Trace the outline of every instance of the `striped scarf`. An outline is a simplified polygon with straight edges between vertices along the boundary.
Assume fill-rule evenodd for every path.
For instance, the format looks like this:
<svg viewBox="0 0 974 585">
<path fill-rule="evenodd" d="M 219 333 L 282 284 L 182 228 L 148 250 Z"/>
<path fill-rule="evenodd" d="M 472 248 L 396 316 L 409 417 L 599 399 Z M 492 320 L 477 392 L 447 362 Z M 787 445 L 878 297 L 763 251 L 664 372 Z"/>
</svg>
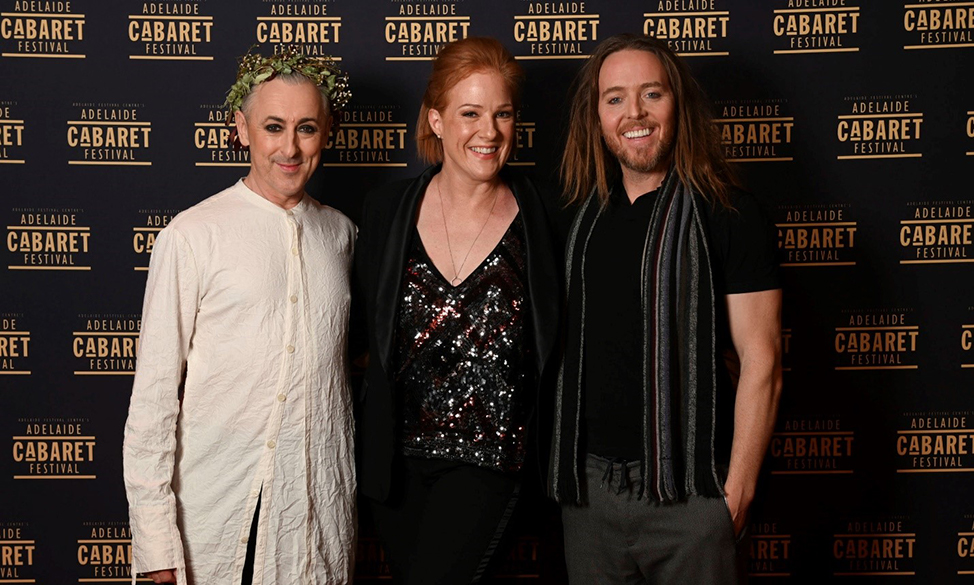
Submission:
<svg viewBox="0 0 974 585">
<path fill-rule="evenodd" d="M 643 452 L 640 495 L 645 491 L 654 501 L 673 502 L 692 494 L 716 497 L 722 495 L 722 484 L 716 469 L 714 444 L 716 412 L 716 351 L 715 296 L 712 278 L 710 252 L 699 206 L 705 204 L 671 172 L 657 193 L 643 250 L 640 279 L 643 327 Z M 561 503 L 583 503 L 584 497 L 579 488 L 584 453 L 579 453 L 582 408 L 583 360 L 585 344 L 585 260 L 590 237 L 603 210 L 594 194 L 589 196 L 576 215 L 568 241 L 566 274 L 569 320 L 564 360 L 558 377 L 550 481 L 552 496 Z"/>
</svg>

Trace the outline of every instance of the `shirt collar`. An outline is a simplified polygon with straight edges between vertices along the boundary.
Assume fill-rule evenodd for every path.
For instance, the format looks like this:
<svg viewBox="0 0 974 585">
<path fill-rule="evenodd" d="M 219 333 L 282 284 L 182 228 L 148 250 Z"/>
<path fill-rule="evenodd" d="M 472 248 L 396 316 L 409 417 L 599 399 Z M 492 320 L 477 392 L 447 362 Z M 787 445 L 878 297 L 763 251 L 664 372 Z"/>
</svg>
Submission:
<svg viewBox="0 0 974 585">
<path fill-rule="evenodd" d="M 250 189 L 241 177 L 235 186 L 235 188 L 245 200 L 269 212 L 288 215 L 300 215 L 306 212 L 311 206 L 312 199 L 306 192 L 296 205 L 289 210 L 287 210 L 271 202 L 262 196 Z"/>
</svg>

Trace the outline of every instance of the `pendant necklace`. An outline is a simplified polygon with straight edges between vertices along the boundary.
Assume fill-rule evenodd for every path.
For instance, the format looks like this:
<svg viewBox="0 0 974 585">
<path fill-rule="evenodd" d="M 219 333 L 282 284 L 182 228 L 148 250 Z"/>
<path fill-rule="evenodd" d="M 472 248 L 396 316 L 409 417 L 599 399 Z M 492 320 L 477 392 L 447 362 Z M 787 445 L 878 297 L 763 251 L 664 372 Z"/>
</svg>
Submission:
<svg viewBox="0 0 974 585">
<path fill-rule="evenodd" d="M 489 212 L 480 230 L 465 254 L 458 268 L 455 263 L 446 220 L 442 195 L 438 181 L 436 185 L 439 200 L 441 208 L 441 219 L 442 217 L 452 267 L 454 272 L 454 276 L 450 281 L 451 285 L 455 287 L 459 285 L 462 281 L 459 277 L 461 271 L 474 246 L 483 232 L 491 216 L 499 195 L 499 190 L 495 190 L 494 198 Z"/>
</svg>

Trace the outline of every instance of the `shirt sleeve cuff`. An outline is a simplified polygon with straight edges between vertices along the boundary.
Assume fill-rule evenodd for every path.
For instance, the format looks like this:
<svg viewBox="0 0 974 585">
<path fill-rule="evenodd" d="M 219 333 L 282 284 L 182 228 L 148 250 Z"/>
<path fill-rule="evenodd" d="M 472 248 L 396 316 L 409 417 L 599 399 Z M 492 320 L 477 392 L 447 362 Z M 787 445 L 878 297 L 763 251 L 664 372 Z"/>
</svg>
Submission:
<svg viewBox="0 0 974 585">
<path fill-rule="evenodd" d="M 173 568 L 182 569 L 184 564 L 181 540 L 175 518 L 175 510 L 168 506 L 153 506 L 149 507 L 131 507 L 129 513 L 132 532 L 132 565 L 133 573 L 142 573 Z"/>
</svg>

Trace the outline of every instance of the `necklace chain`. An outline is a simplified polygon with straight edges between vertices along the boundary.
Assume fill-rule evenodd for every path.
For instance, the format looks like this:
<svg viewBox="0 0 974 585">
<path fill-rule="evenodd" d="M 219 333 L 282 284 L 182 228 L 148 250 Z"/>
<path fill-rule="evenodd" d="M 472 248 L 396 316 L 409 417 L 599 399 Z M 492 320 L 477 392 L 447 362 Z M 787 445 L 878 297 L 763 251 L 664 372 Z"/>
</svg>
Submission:
<svg viewBox="0 0 974 585">
<path fill-rule="evenodd" d="M 490 210 L 486 218 L 477 235 L 471 244 L 458 267 L 455 262 L 445 215 L 445 210 L 442 195 L 438 180 L 436 185 L 442 219 L 452 266 L 454 272 L 454 276 L 451 280 L 451 285 L 455 287 L 459 285 L 462 281 L 459 277 L 461 271 L 473 248 L 479 239 L 491 217 L 499 195 L 499 190 L 495 189 L 494 196 Z"/>
</svg>

